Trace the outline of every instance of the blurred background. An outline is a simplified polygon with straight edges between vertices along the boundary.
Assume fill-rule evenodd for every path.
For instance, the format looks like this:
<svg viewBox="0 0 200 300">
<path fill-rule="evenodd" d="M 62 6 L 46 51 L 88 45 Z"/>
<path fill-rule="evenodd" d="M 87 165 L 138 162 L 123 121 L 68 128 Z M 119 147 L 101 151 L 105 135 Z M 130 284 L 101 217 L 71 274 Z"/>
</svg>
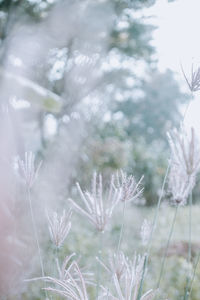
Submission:
<svg viewBox="0 0 200 300">
<path fill-rule="evenodd" d="M 190 68 L 194 58 L 198 60 L 199 48 L 196 29 L 198 25 L 198 1 L 152 1 L 76 1 L 36 0 L 18 1 L 0 1 L 0 35 L 1 39 L 0 58 L 1 101 L 8 103 L 20 120 L 23 127 L 20 131 L 21 141 L 21 148 L 39 152 L 43 156 L 54 155 L 58 158 L 56 152 L 60 151 L 59 155 L 69 186 L 80 171 L 85 177 L 78 180 L 87 181 L 94 169 L 108 174 L 122 167 L 128 172 L 133 172 L 139 177 L 145 173 L 145 197 L 147 205 L 153 205 L 156 201 L 168 156 L 168 146 L 166 140 L 166 132 L 179 124 L 186 106 L 191 98 L 182 74 L 180 65 L 182 64 L 186 71 Z M 60 142 L 63 147 L 57 147 Z M 66 166 L 62 161 L 66 159 Z M 79 151 L 81 145 L 83 151 Z"/>
<path fill-rule="evenodd" d="M 3 232 L 17 232 L 20 236 L 28 219 L 19 187 L 15 187 L 8 168 L 8 161 L 13 161 L 13 155 L 22 157 L 25 151 L 30 150 L 37 154 L 37 160 L 44 160 L 39 178 L 34 189 L 34 201 L 39 223 L 45 223 L 43 209 L 47 207 L 54 208 L 62 207 L 69 195 L 74 193 L 74 183 L 78 180 L 82 186 L 88 186 L 94 170 L 101 172 L 106 180 L 115 170 L 122 169 L 138 179 L 144 174 L 144 195 L 139 206 L 144 206 L 141 214 L 151 214 L 153 207 L 157 202 L 169 157 L 169 150 L 166 133 L 174 127 L 179 127 L 186 109 L 185 126 L 193 126 L 200 131 L 199 94 L 191 95 L 181 70 L 181 65 L 189 77 L 192 64 L 199 66 L 200 44 L 198 38 L 200 4 L 198 0 L 74 0 L 0 0 L 0 104 L 1 172 L 0 189 L 7 187 L 1 200 L 1 216 L 6 228 Z M 194 202 L 199 202 L 200 185 L 198 182 L 194 192 Z M 12 226 L 8 221 L 10 210 L 15 217 Z M 11 187 L 14 197 L 8 196 L 6 191 Z M 24 249 L 26 242 L 22 239 L 20 246 Z M 163 223 L 159 226 L 166 226 L 167 222 L 163 217 Z M 8 282 L 7 278 L 2 285 L 2 289 Z M 12 282 L 5 288 L 8 292 Z M 28 297 L 23 299 L 42 299 Z M 9 174 L 5 180 L 5 171 Z M 16 205 L 16 198 L 21 201 Z M 32 274 L 30 269 L 27 274 Z"/>
</svg>

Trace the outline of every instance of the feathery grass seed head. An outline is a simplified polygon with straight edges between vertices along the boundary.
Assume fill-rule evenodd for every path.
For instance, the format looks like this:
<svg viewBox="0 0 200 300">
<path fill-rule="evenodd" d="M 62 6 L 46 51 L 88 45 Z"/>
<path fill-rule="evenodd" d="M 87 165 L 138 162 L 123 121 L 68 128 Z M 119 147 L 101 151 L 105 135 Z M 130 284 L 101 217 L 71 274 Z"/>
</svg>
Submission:
<svg viewBox="0 0 200 300">
<path fill-rule="evenodd" d="M 183 67 L 181 65 L 183 75 L 188 86 L 191 92 L 195 92 L 200 90 L 200 67 L 199 67 L 195 69 L 194 68 L 193 63 L 191 69 L 191 74 L 190 78 L 187 77 L 184 70 L 183 71 Z"/>
<path fill-rule="evenodd" d="M 194 128 L 191 128 L 191 133 L 189 137 L 186 131 L 182 128 L 179 133 L 175 128 L 171 134 L 168 133 L 168 137 L 169 143 L 171 149 L 172 157 L 172 162 L 176 165 L 180 165 L 184 170 L 187 174 L 189 176 L 195 176 L 198 171 L 199 171 L 200 165 L 200 145 L 195 133 Z"/>
<path fill-rule="evenodd" d="M 108 190 L 104 192 L 103 187 L 102 178 L 101 174 L 98 175 L 94 173 L 92 181 L 91 192 L 87 191 L 83 192 L 78 182 L 77 184 L 77 188 L 80 196 L 84 205 L 84 208 L 76 203 L 74 200 L 70 199 L 69 200 L 76 211 L 88 218 L 88 219 L 95 227 L 99 231 L 104 231 L 107 224 L 112 215 L 114 209 L 121 197 L 121 189 L 114 186 L 114 176 L 112 176 L 110 182 Z"/>
<path fill-rule="evenodd" d="M 41 160 L 37 166 L 35 166 L 35 155 L 34 153 L 30 151 L 31 152 L 25 152 L 25 156 L 24 160 L 20 159 L 18 161 L 19 170 L 21 171 L 21 175 L 22 177 L 25 181 L 27 187 L 30 188 L 32 187 L 38 175 L 38 173 L 42 163 L 42 161 Z"/>
<path fill-rule="evenodd" d="M 171 196 L 172 200 L 172 202 L 176 205 L 185 205 L 187 201 L 189 195 L 193 188 L 195 184 L 195 180 L 193 176 L 189 176 L 184 172 L 180 166 L 176 164 L 172 164 L 170 168 L 169 178 L 168 183 L 169 192 Z"/>
<path fill-rule="evenodd" d="M 142 243 L 145 247 L 148 244 L 150 237 L 152 229 L 150 223 L 146 220 L 148 219 L 144 219 L 143 223 L 141 227 L 141 230 L 140 234 L 141 234 Z"/>
<path fill-rule="evenodd" d="M 141 195 L 144 189 L 142 188 L 141 187 L 141 183 L 144 177 L 143 175 L 138 182 L 136 181 L 134 176 L 132 175 L 128 175 L 124 172 L 121 169 L 120 171 L 116 173 L 116 178 L 115 182 L 116 188 L 121 189 L 121 196 L 120 200 L 123 202 L 129 202 L 133 201 L 137 202 L 137 201 Z"/>
<path fill-rule="evenodd" d="M 60 218 L 56 212 L 50 213 L 52 214 L 47 213 L 48 225 L 51 239 L 54 244 L 57 248 L 61 247 L 69 232 L 71 228 L 71 217 L 72 213 L 71 209 L 68 213 L 68 215 L 64 209 L 62 216 L 61 214 Z"/>
</svg>

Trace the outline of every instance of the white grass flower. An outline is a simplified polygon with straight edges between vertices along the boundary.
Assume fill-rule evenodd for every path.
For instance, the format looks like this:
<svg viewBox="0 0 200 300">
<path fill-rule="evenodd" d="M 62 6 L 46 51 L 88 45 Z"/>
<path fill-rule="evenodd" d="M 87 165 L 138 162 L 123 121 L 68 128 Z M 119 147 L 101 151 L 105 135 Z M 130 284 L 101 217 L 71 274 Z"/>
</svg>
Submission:
<svg viewBox="0 0 200 300">
<path fill-rule="evenodd" d="M 136 181 L 134 176 L 132 175 L 128 175 L 124 172 L 121 169 L 120 172 L 117 172 L 116 177 L 116 187 L 119 189 L 121 189 L 121 199 L 119 199 L 123 202 L 137 201 L 141 195 L 144 189 L 145 188 L 141 188 L 141 183 L 144 177 L 143 175 L 138 182 Z"/>
<path fill-rule="evenodd" d="M 24 179 L 27 186 L 30 189 L 33 185 L 36 179 L 40 168 L 42 163 L 42 161 L 40 161 L 36 168 L 35 163 L 35 155 L 34 153 L 30 151 L 31 152 L 25 152 L 25 156 L 24 160 L 20 159 L 18 161 L 19 168 L 21 172 L 22 178 Z"/>
<path fill-rule="evenodd" d="M 195 134 L 194 128 L 191 128 L 191 132 L 190 137 L 182 128 L 179 133 L 176 129 L 170 134 L 168 132 L 168 137 L 171 150 L 172 154 L 172 162 L 174 165 L 178 165 L 183 168 L 183 169 L 186 173 L 189 176 L 193 176 L 195 177 L 200 167 L 200 147 L 199 142 Z"/>
<path fill-rule="evenodd" d="M 181 205 L 185 204 L 189 195 L 192 191 L 193 187 L 195 186 L 196 176 L 199 171 L 200 167 L 200 146 L 196 136 L 193 128 L 191 128 L 191 132 L 189 136 L 182 127 L 179 133 L 176 129 L 170 134 L 168 134 L 169 142 L 171 150 L 172 155 L 171 156 L 171 162 L 168 185 L 169 187 L 169 192 L 171 193 L 174 204 L 181 204 Z"/>
<path fill-rule="evenodd" d="M 144 257 L 142 257 L 135 255 L 133 261 L 127 259 L 125 266 L 125 270 L 123 276 L 119 280 L 115 274 L 113 278 L 115 287 L 117 293 L 120 298 L 126 300 L 131 299 L 136 300 L 138 294 L 140 283 L 141 277 L 142 279 L 142 274 L 144 262 Z"/>
<path fill-rule="evenodd" d="M 101 261 L 101 263 L 109 272 L 112 272 L 112 277 L 114 285 L 116 296 L 114 296 L 107 290 L 103 287 L 104 296 L 108 295 L 108 299 L 115 300 L 136 300 L 138 296 L 143 270 L 144 262 L 144 257 L 139 256 L 135 255 L 133 261 L 129 260 L 121 251 L 121 254 L 116 255 L 114 261 L 114 269 L 112 262 L 107 268 Z M 155 295 L 154 291 L 150 289 L 147 293 L 143 294 L 140 299 L 145 300 L 152 300 Z M 117 271 L 120 270 L 120 274 L 119 271 Z"/>
<path fill-rule="evenodd" d="M 170 170 L 168 184 L 169 191 L 171 195 L 173 203 L 177 205 L 182 205 L 186 204 L 188 197 L 192 190 L 195 184 L 194 178 L 193 176 L 189 176 L 184 172 L 180 166 L 176 164 L 172 164 L 170 168 Z"/>
<path fill-rule="evenodd" d="M 143 223 L 141 227 L 141 230 L 140 234 L 141 234 L 142 243 L 145 247 L 148 244 L 150 237 L 152 229 L 150 223 L 146 220 L 148 219 L 144 219 Z"/>
<path fill-rule="evenodd" d="M 37 278 L 47 282 L 55 285 L 55 287 L 50 286 L 46 288 L 45 289 L 63 297 L 66 299 L 81 300 L 89 300 L 88 293 L 87 295 L 86 281 L 84 278 L 83 274 L 80 269 L 77 262 L 74 260 L 71 262 L 72 257 L 76 254 L 70 254 L 72 255 L 66 257 L 63 263 L 62 268 L 59 269 L 59 278 L 56 278 L 48 276 L 40 278 Z"/>
<path fill-rule="evenodd" d="M 69 232 L 71 228 L 71 219 L 72 211 L 70 210 L 67 215 L 65 209 L 60 217 L 56 212 L 54 212 L 51 214 L 47 213 L 48 225 L 51 239 L 54 244 L 57 248 L 61 247 Z"/>
<path fill-rule="evenodd" d="M 108 258 L 108 265 L 107 265 L 101 260 L 97 257 L 97 259 L 99 262 L 103 267 L 106 271 L 112 275 L 116 275 L 119 280 L 123 277 L 127 263 L 127 259 L 123 252 L 121 251 L 118 253 L 110 254 Z"/>
<path fill-rule="evenodd" d="M 181 68 L 182 66 L 182 71 L 185 79 L 191 92 L 195 92 L 200 90 L 200 67 L 199 67 L 194 70 L 194 67 L 192 63 L 191 74 L 190 78 L 187 77 L 184 71 L 182 65 Z"/>
<path fill-rule="evenodd" d="M 102 180 L 101 174 L 98 175 L 94 172 L 92 183 L 91 192 L 87 191 L 83 192 L 78 182 L 77 184 L 77 188 L 81 198 L 85 207 L 84 209 L 73 200 L 69 199 L 75 209 L 81 214 L 87 217 L 89 221 L 93 224 L 98 231 L 104 231 L 107 224 L 112 215 L 114 209 L 121 197 L 121 189 L 116 188 L 114 185 L 114 178 L 112 175 L 110 183 L 109 188 L 104 194 Z"/>
</svg>

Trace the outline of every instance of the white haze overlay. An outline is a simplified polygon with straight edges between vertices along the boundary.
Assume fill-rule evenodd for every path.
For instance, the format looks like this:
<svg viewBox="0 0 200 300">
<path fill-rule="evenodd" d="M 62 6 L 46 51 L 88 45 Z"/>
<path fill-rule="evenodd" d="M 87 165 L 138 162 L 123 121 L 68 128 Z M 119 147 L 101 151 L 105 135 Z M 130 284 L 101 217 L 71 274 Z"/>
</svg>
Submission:
<svg viewBox="0 0 200 300">
<path fill-rule="evenodd" d="M 158 0 L 156 4 L 152 8 L 148 9 L 148 15 L 152 15 L 154 16 L 152 20 L 155 25 L 159 27 L 154 31 L 154 35 L 153 45 L 157 48 L 158 66 L 161 71 L 169 68 L 178 73 L 177 76 L 184 88 L 187 88 L 185 83 L 183 82 L 183 78 L 180 65 L 182 65 L 186 73 L 190 75 L 190 72 L 192 63 L 198 68 L 200 64 L 200 38 L 199 34 L 200 22 L 199 14 L 200 10 L 200 0 L 178 0 L 169 3 L 167 0 Z M 185 123 L 187 127 L 193 126 L 200 135 L 200 120 L 199 116 L 200 106 L 200 93 L 197 91 L 194 95 L 194 99 L 190 105 L 185 119 Z"/>
</svg>

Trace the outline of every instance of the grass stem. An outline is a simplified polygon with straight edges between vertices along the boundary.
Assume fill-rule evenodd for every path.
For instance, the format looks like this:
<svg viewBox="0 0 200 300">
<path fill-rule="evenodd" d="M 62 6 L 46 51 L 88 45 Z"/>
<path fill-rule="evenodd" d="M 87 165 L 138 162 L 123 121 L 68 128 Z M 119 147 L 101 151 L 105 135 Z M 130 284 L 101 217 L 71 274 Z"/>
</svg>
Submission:
<svg viewBox="0 0 200 300">
<path fill-rule="evenodd" d="M 32 203 L 31 199 L 30 188 L 27 188 L 27 194 L 30 210 L 31 215 L 32 223 L 35 239 L 37 246 L 39 258 L 41 270 L 42 276 L 43 277 L 45 276 L 44 272 L 44 268 L 42 259 L 41 250 L 40 248 L 38 235 L 37 230 L 35 219 L 33 211 Z M 48 299 L 47 295 L 47 291 L 45 289 L 45 293 L 46 299 Z"/>
<path fill-rule="evenodd" d="M 190 193 L 189 202 L 189 233 L 188 250 L 188 265 L 190 264 L 191 260 L 191 255 L 192 239 L 192 202 L 193 204 L 192 192 Z M 184 300 L 187 300 L 189 296 L 189 292 L 188 294 L 189 289 L 190 275 L 187 275 L 186 283 L 186 287 L 184 296 Z"/>
<path fill-rule="evenodd" d="M 188 299 L 192 291 L 194 279 L 196 275 L 197 266 L 198 266 L 200 259 L 200 253 L 199 251 L 195 266 L 193 274 L 190 285 L 190 288 L 188 294 Z"/>
<path fill-rule="evenodd" d="M 122 221 L 120 232 L 119 241 L 118 240 L 117 254 L 119 254 L 120 250 L 123 237 L 124 231 L 125 215 L 126 205 L 126 201 L 124 201 L 123 206 Z"/>
<path fill-rule="evenodd" d="M 27 190 L 28 199 L 30 208 L 32 222 L 34 233 L 35 238 L 38 250 L 38 252 L 40 263 L 42 275 L 44 278 L 44 269 L 42 260 L 41 251 L 39 243 L 38 235 L 35 221 L 33 210 L 31 198 L 30 191 L 29 187 Z"/>
<path fill-rule="evenodd" d="M 158 289 L 160 286 L 160 284 L 162 276 L 164 269 L 164 267 L 167 255 L 168 250 L 172 235 L 174 228 L 175 223 L 177 215 L 178 209 L 178 207 L 180 206 L 176 205 L 174 216 L 172 222 L 172 223 L 169 234 L 165 249 L 165 251 L 163 257 L 161 266 L 160 273 L 156 288 Z"/>
<path fill-rule="evenodd" d="M 98 232 L 98 243 L 99 241 L 98 250 L 98 255 L 99 253 L 98 257 L 100 261 L 101 260 L 102 254 L 103 244 L 102 246 L 103 240 L 103 232 Z M 100 265 L 98 261 L 97 262 L 97 279 L 96 294 L 96 299 L 98 300 L 99 296 L 100 279 Z"/>
</svg>

